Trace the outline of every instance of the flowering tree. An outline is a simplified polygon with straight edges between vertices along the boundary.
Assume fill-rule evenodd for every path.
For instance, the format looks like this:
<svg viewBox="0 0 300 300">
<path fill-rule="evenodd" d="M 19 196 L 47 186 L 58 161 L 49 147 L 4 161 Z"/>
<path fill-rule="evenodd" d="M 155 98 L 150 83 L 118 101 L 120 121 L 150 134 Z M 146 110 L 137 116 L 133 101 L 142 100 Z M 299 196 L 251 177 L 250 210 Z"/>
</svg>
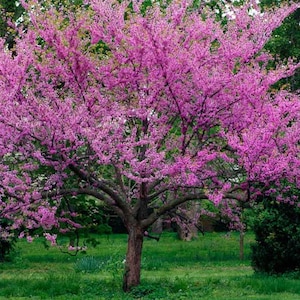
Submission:
<svg viewBox="0 0 300 300">
<path fill-rule="evenodd" d="M 223 199 L 241 199 L 252 181 L 259 181 L 266 185 L 279 181 L 283 176 L 292 181 L 297 178 L 298 160 L 298 130 L 299 98 L 287 91 L 272 92 L 271 86 L 282 78 L 292 75 L 298 65 L 291 62 L 269 69 L 270 55 L 262 50 L 274 28 L 280 25 L 284 18 L 300 6 L 295 4 L 262 14 L 248 14 L 252 3 L 230 12 L 226 24 L 216 21 L 214 14 L 204 9 L 193 9 L 189 1 L 175 1 L 165 7 L 156 3 L 146 9 L 139 1 L 88 1 L 79 9 L 69 11 L 34 0 L 23 4 L 31 17 L 27 30 L 20 31 L 13 54 L 1 42 L 0 63 L 1 110 L 0 121 L 0 195 L 0 211 L 3 216 L 14 221 L 12 226 L 31 238 L 26 229 L 43 227 L 46 237 L 55 245 L 55 237 L 46 231 L 63 223 L 77 226 L 60 207 L 60 200 L 63 196 L 90 195 L 106 203 L 121 217 L 128 231 L 128 242 L 123 289 L 127 290 L 140 283 L 140 267 L 144 232 L 162 215 L 188 201 L 208 199 L 217 204 Z"/>
</svg>

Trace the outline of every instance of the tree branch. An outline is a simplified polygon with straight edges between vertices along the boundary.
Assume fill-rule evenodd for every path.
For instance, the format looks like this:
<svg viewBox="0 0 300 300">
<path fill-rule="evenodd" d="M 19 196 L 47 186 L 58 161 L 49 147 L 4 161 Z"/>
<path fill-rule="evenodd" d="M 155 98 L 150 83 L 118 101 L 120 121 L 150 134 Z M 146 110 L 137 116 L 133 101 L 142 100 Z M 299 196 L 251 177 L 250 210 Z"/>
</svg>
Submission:
<svg viewBox="0 0 300 300">
<path fill-rule="evenodd" d="M 110 187 L 104 182 L 97 179 L 96 178 L 86 174 L 86 173 L 79 168 L 73 165 L 69 165 L 70 170 L 72 170 L 78 177 L 86 182 L 90 183 L 93 187 L 97 188 L 110 197 L 115 203 L 124 214 L 125 215 L 129 215 L 130 213 L 130 208 L 126 202 L 120 197 L 117 191 Z"/>
<path fill-rule="evenodd" d="M 198 192 L 200 193 L 195 193 L 186 195 L 173 200 L 154 210 L 154 211 L 148 218 L 143 220 L 140 224 L 145 228 L 147 228 L 157 220 L 158 218 L 171 210 L 188 201 L 197 200 L 207 200 L 209 199 L 207 195 L 203 192 Z M 242 202 L 244 198 L 234 194 L 230 193 L 225 193 L 224 198 L 230 199 L 234 199 L 240 202 Z"/>
<path fill-rule="evenodd" d="M 92 196 L 102 201 L 109 206 L 121 217 L 124 215 L 122 211 L 111 198 L 104 195 L 104 194 L 89 188 L 72 188 L 68 189 L 60 189 L 55 191 L 49 192 L 42 192 L 42 198 L 48 198 L 60 196 L 75 195 L 87 195 Z"/>
<path fill-rule="evenodd" d="M 205 193 L 201 192 L 199 193 L 186 195 L 182 197 L 173 200 L 154 210 L 154 212 L 146 219 L 142 220 L 141 225 L 145 228 L 147 228 L 152 224 L 161 216 L 167 212 L 184 203 L 188 201 L 195 200 L 199 200 L 208 199 L 207 195 Z"/>
</svg>

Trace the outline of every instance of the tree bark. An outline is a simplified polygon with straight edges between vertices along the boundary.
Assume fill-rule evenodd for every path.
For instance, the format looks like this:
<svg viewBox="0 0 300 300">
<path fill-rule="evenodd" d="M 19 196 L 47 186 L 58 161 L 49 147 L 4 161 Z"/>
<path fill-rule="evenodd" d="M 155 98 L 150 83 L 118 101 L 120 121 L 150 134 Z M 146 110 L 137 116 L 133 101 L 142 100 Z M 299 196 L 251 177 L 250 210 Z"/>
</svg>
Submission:
<svg viewBox="0 0 300 300">
<path fill-rule="evenodd" d="M 157 221 L 154 222 L 152 226 L 152 230 L 151 231 L 152 233 L 161 234 L 163 230 L 163 220 L 162 218 L 158 218 Z"/>
<path fill-rule="evenodd" d="M 132 225 L 128 230 L 129 231 L 128 236 L 128 245 L 126 257 L 124 277 L 123 278 L 123 290 L 126 292 L 130 291 L 132 287 L 136 286 L 140 284 L 141 264 L 142 249 L 143 243 L 144 230 L 136 225 Z"/>
<path fill-rule="evenodd" d="M 183 225 L 178 225 L 177 227 L 177 231 L 179 239 L 185 241 L 190 241 L 194 238 L 197 238 L 198 236 L 198 230 L 196 226 L 192 224 L 185 224 Z"/>
<path fill-rule="evenodd" d="M 240 238 L 239 242 L 240 250 L 240 256 L 239 254 L 240 260 L 244 260 L 244 237 L 245 233 L 242 229 L 240 232 Z"/>
</svg>

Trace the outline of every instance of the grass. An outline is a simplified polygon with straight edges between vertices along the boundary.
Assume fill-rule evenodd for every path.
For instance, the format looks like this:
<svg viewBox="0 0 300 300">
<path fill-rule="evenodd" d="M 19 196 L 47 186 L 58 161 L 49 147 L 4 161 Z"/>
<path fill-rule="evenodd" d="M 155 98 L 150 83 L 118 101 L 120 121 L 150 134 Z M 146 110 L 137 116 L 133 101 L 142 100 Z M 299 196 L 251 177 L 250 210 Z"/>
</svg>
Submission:
<svg viewBox="0 0 300 300">
<path fill-rule="evenodd" d="M 141 285 L 128 294 L 124 294 L 121 289 L 122 273 L 126 247 L 126 235 L 98 236 L 100 243 L 96 248 L 88 249 L 87 254 L 79 254 L 75 257 L 64 254 L 55 248 L 45 249 L 40 239 L 31 244 L 24 241 L 19 241 L 17 251 L 12 262 L 0 264 L 0 299 L 75 299 L 188 299 L 233 300 L 237 299 L 284 300 L 300 299 L 300 274 L 278 277 L 255 274 L 250 266 L 250 244 L 253 240 L 253 235 L 247 234 L 245 244 L 245 261 L 239 261 L 239 251 L 238 234 L 228 236 L 223 233 L 213 233 L 202 236 L 191 242 L 178 241 L 174 233 L 164 233 L 159 242 L 152 240 L 145 240 L 142 262 L 142 280 Z"/>
</svg>

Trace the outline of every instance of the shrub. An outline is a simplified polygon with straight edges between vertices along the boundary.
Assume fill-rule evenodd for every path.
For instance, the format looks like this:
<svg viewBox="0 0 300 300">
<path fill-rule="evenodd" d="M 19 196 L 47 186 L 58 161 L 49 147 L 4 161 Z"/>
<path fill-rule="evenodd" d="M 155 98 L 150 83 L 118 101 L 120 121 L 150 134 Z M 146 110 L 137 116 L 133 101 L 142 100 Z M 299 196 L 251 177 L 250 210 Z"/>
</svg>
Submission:
<svg viewBox="0 0 300 300">
<path fill-rule="evenodd" d="M 80 272 L 86 273 L 90 273 L 99 272 L 103 265 L 103 263 L 98 259 L 92 256 L 85 256 L 77 261 L 75 265 L 75 271 Z"/>
<path fill-rule="evenodd" d="M 265 199 L 261 204 L 257 210 L 257 218 L 254 220 L 253 229 L 255 236 L 256 243 L 252 245 L 252 265 L 255 270 L 261 272 L 265 272 L 271 274 L 278 274 L 300 270 L 300 210 L 299 208 L 286 203 Z"/>
<path fill-rule="evenodd" d="M 13 230 L 9 230 L 8 233 L 6 231 L 9 225 L 10 225 L 8 220 L 4 218 L 0 218 L 0 262 L 3 262 L 9 260 L 9 254 L 14 250 L 17 238 L 16 234 Z M 5 234 L 5 236 L 2 236 L 1 232 L 1 228 Z"/>
<path fill-rule="evenodd" d="M 9 260 L 9 256 L 10 252 L 14 249 L 14 246 L 15 242 L 10 240 L 2 240 L 1 238 L 0 243 L 0 262 L 3 262 Z"/>
</svg>

